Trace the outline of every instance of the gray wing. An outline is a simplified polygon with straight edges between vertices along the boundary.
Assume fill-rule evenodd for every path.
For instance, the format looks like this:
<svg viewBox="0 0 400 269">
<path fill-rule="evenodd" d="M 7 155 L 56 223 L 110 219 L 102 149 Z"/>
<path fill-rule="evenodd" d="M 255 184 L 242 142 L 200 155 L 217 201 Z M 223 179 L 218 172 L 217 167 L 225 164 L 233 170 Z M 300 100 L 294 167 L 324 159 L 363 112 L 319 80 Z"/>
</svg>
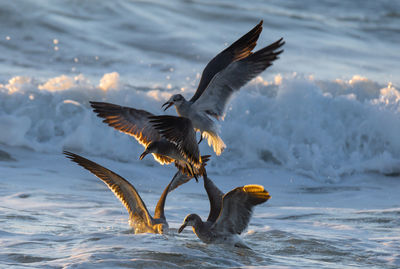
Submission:
<svg viewBox="0 0 400 269">
<path fill-rule="evenodd" d="M 181 185 L 185 184 L 186 183 L 192 179 L 193 177 L 188 175 L 185 173 L 181 172 L 181 170 L 178 170 L 173 177 L 169 186 L 169 190 L 167 191 L 171 192 L 177 188 Z"/>
<path fill-rule="evenodd" d="M 175 144 L 181 153 L 185 158 L 188 162 L 193 164 L 197 167 L 200 167 L 201 159 L 194 129 L 190 119 L 182 117 L 164 115 L 162 116 L 153 116 L 149 117 L 151 123 L 155 129 L 157 129 L 162 136 L 169 141 Z"/>
<path fill-rule="evenodd" d="M 151 142 L 160 140 L 161 137 L 157 130 L 149 123 L 149 117 L 154 115 L 146 111 L 103 102 L 95 102 L 91 101 L 90 103 L 98 117 L 103 118 L 103 122 L 116 129 L 132 136 L 142 145 L 146 148 Z M 153 157 L 161 164 L 169 164 L 173 162 L 173 160 L 165 156 L 157 154 L 153 154 Z"/>
<path fill-rule="evenodd" d="M 157 204 L 155 208 L 154 218 L 157 219 L 162 219 L 166 221 L 166 216 L 165 218 L 164 210 L 166 198 L 169 192 L 173 190 L 171 190 L 171 186 L 175 181 L 176 180 L 175 178 L 178 173 L 181 173 L 178 171 L 176 175 L 172 178 L 170 182 L 166 187 L 161 195 Z M 183 184 L 182 182 L 181 184 Z"/>
<path fill-rule="evenodd" d="M 263 71 L 268 67 L 271 66 L 273 61 L 277 59 L 279 54 L 283 52 L 283 50 L 276 51 L 284 44 L 282 37 L 281 39 L 241 60 L 232 63 L 213 77 L 204 92 L 193 105 L 197 110 L 202 111 L 218 119 L 224 117 L 224 113 L 227 105 L 234 92 L 238 91 L 244 85 Z"/>
<path fill-rule="evenodd" d="M 89 171 L 104 182 L 126 208 L 130 215 L 131 219 L 135 219 L 134 220 L 133 226 L 141 226 L 143 225 L 148 226 L 152 226 L 153 219 L 149 213 L 143 201 L 134 187 L 127 181 L 123 178 L 117 174 L 106 168 L 98 164 L 71 152 L 65 151 L 63 153 L 71 160 Z"/>
<path fill-rule="evenodd" d="M 206 176 L 203 177 L 204 183 L 204 187 L 207 193 L 210 203 L 210 212 L 207 221 L 211 222 L 215 222 L 217 219 L 221 211 L 223 195 L 224 195 L 222 191 L 213 183 L 213 181 Z"/>
<path fill-rule="evenodd" d="M 266 202 L 270 197 L 269 193 L 265 190 L 263 186 L 257 185 L 247 185 L 245 186 L 236 188 L 224 195 L 222 204 L 222 208 L 219 216 L 212 228 L 216 231 L 221 233 L 225 233 L 240 234 L 247 227 L 251 217 L 253 206 Z"/>
<path fill-rule="evenodd" d="M 186 174 L 182 172 L 178 168 L 178 170 L 164 190 L 156 206 L 155 211 L 154 218 L 160 218 L 166 220 L 164 213 L 164 208 L 167 195 L 175 189 L 191 180 L 193 177 Z M 202 165 L 202 167 L 204 167 L 209 159 L 210 155 L 204 155 L 206 156 L 202 156 L 202 160 L 204 161 Z"/>
<path fill-rule="evenodd" d="M 203 71 L 200 81 L 199 85 L 195 94 L 190 100 L 191 102 L 195 102 L 202 94 L 214 76 L 219 72 L 225 68 L 231 63 L 239 60 L 245 58 L 250 55 L 252 50 L 256 45 L 256 43 L 262 30 L 262 25 L 263 21 L 261 21 L 254 28 L 216 56 L 209 62 Z"/>
</svg>

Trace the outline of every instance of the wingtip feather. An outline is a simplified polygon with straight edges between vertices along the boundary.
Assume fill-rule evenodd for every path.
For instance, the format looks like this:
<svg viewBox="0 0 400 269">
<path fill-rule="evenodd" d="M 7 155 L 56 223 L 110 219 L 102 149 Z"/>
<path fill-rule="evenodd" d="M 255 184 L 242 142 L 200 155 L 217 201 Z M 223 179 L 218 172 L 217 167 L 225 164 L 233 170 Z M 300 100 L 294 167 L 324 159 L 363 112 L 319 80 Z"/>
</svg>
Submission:
<svg viewBox="0 0 400 269">
<path fill-rule="evenodd" d="M 251 184 L 253 185 L 247 185 L 243 186 L 243 191 L 247 193 L 249 195 L 249 199 L 253 205 L 260 204 L 265 202 L 269 200 L 271 197 L 268 191 L 265 190 L 263 186 L 255 184 Z"/>
</svg>

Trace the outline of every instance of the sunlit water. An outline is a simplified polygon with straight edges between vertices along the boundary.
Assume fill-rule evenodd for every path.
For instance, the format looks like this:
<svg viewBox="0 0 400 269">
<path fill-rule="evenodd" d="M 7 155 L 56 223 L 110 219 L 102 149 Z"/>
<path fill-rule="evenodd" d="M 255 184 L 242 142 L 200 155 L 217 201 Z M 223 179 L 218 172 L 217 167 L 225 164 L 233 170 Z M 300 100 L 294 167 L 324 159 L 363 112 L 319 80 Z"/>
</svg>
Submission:
<svg viewBox="0 0 400 269">
<path fill-rule="evenodd" d="M 96 3 L 77 1 L 7 1 L 0 6 L 0 222 L 0 268 L 177 268 L 224 267 L 313 268 L 400 268 L 400 184 L 400 143 L 399 42 L 400 9 L 398 1 L 302 1 L 218 1 L 157 1 L 147 2 L 113 1 Z M 209 205 L 201 183 L 190 182 L 176 190 L 167 198 L 166 213 L 171 229 L 168 235 L 135 235 L 130 232 L 126 210 L 101 181 L 61 156 L 62 149 L 71 150 L 96 161 L 130 180 L 139 191 L 148 207 L 153 210 L 161 192 L 174 173 L 174 168 L 161 167 L 149 158 L 143 161 L 136 160 L 143 149 L 128 137 L 104 125 L 89 108 L 89 100 L 113 102 L 161 113 L 160 106 L 173 93 L 181 92 L 186 98 L 192 95 L 203 67 L 215 54 L 254 26 L 261 18 L 265 22 L 257 49 L 282 37 L 286 40 L 285 51 L 274 65 L 244 88 L 232 102 L 220 132 L 228 148 L 220 157 L 213 157 L 207 167 L 210 176 L 224 192 L 245 184 L 263 184 L 273 198 L 265 204 L 258 206 L 243 239 L 252 250 L 202 244 L 189 228 L 179 235 L 177 229 L 187 214 L 196 212 L 206 219 Z M 205 143 L 201 143 L 201 150 L 205 155 L 212 153 Z"/>
</svg>

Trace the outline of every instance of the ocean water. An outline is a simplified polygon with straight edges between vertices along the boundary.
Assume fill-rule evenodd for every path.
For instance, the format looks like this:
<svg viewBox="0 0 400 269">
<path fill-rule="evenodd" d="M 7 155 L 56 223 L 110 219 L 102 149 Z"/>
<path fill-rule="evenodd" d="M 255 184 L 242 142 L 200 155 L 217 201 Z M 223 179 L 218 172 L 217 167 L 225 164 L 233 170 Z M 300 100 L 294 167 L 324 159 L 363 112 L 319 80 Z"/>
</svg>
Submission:
<svg viewBox="0 0 400 269">
<path fill-rule="evenodd" d="M 400 264 L 400 184 L 400 66 L 399 45 L 400 5 L 397 1 L 109 1 L 6 1 L 0 7 L 0 224 L 0 268 L 148 268 L 207 267 L 250 268 L 398 268 Z M 179 235 L 177 229 L 187 213 L 199 213 L 204 219 L 208 213 L 207 197 L 201 186 L 191 181 L 169 195 L 165 212 L 171 228 L 169 235 L 133 235 L 129 228 L 128 216 L 123 207 L 105 185 L 92 175 L 65 159 L 61 152 L 66 149 L 91 159 L 125 177 L 138 189 L 148 207 L 153 209 L 163 189 L 175 172 L 175 167 L 161 167 L 151 159 L 137 160 L 143 148 L 131 138 L 108 127 L 91 111 L 88 101 L 104 101 L 162 113 L 161 106 L 171 95 L 179 92 L 188 98 L 195 92 L 203 68 L 212 57 L 257 24 L 262 18 L 264 25 L 256 50 L 282 37 L 286 42 L 281 58 L 241 90 L 230 103 L 225 120 L 221 124 L 221 135 L 228 149 L 217 158 L 205 143 L 200 144 L 201 154 L 213 154 L 207 173 L 224 192 L 245 184 L 263 184 L 273 198 L 257 208 L 243 239 L 253 250 L 202 244 L 189 228 Z"/>
</svg>

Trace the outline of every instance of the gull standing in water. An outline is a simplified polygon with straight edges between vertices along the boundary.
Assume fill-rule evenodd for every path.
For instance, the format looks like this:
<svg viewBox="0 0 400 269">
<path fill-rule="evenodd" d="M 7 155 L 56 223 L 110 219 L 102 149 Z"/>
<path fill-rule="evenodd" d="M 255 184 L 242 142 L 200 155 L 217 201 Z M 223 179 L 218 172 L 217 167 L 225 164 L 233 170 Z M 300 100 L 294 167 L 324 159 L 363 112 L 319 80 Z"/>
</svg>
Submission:
<svg viewBox="0 0 400 269">
<path fill-rule="evenodd" d="M 64 151 L 65 156 L 89 171 L 104 182 L 126 208 L 130 216 L 129 221 L 130 225 L 134 230 L 135 234 L 140 233 L 157 233 L 162 234 L 167 233 L 169 227 L 164 212 L 164 208 L 167 195 L 171 191 L 170 187 L 173 183 L 175 179 L 175 175 L 174 177 L 164 190 L 156 206 L 155 210 L 154 217 L 151 216 L 143 201 L 134 186 L 122 177 L 108 169 L 96 163 L 71 152 Z"/>
<path fill-rule="evenodd" d="M 98 117 L 104 118 L 103 122 L 116 129 L 132 136 L 141 144 L 145 147 L 145 151 L 139 156 L 142 160 L 147 154 L 151 153 L 156 161 L 163 165 L 174 162 L 176 167 L 183 173 L 196 178 L 204 173 L 205 169 L 205 164 L 209 159 L 210 155 L 200 156 L 199 150 L 194 130 L 191 121 L 185 117 L 165 116 L 156 116 L 147 111 L 101 102 L 90 102 L 90 103 Z"/>
<path fill-rule="evenodd" d="M 270 197 L 269 193 L 260 185 L 247 185 L 236 188 L 224 195 L 205 174 L 204 177 L 204 184 L 210 203 L 210 212 L 207 221 L 203 222 L 197 214 L 191 214 L 186 217 L 181 227 L 179 228 L 178 233 L 181 233 L 186 226 L 192 226 L 194 232 L 200 240 L 206 243 L 228 244 L 238 247 L 248 248 L 248 246 L 243 242 L 239 236 L 247 227 L 252 214 L 253 207 L 259 204 L 266 202 Z"/>
<path fill-rule="evenodd" d="M 252 51 L 255 46 L 262 29 L 263 20 L 258 25 L 212 59 L 207 65 L 203 71 L 197 91 L 192 98 L 188 101 L 180 94 L 173 95 L 162 107 L 166 106 L 165 110 L 174 104 L 178 114 L 191 120 L 196 131 L 200 131 L 201 135 L 199 144 L 203 137 L 207 139 L 210 146 L 212 145 L 216 154 L 219 155 L 227 147 L 219 135 L 219 129 L 217 124 L 210 118 L 223 119 L 227 105 L 233 94 L 248 82 L 259 74 L 272 64 L 284 50 L 278 50 L 285 43 L 282 38 L 266 47 L 259 50 L 253 53 Z"/>
</svg>

